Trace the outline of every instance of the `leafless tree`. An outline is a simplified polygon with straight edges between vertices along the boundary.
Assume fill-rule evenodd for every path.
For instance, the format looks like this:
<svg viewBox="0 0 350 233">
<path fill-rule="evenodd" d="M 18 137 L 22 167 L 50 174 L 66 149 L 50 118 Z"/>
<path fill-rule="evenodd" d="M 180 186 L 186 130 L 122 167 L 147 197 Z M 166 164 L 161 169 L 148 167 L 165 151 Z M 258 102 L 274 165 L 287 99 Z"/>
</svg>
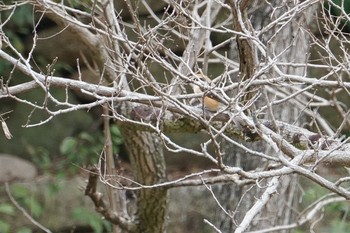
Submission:
<svg viewBox="0 0 350 233">
<path fill-rule="evenodd" d="M 334 180 L 320 169 L 349 166 L 350 157 L 348 140 L 341 137 L 342 131 L 350 127 L 348 105 L 350 84 L 348 80 L 349 70 L 348 39 L 341 29 L 349 18 L 343 8 L 329 1 L 329 5 L 342 14 L 336 19 L 330 17 L 324 3 L 316 0 L 294 1 L 212 0 L 200 1 L 130 1 L 99 1 L 85 2 L 76 7 L 49 0 L 35 0 L 1 6 L 1 11 L 14 12 L 23 4 L 33 5 L 34 17 L 33 44 L 28 54 L 21 53 L 9 40 L 5 29 L 12 19 L 12 14 L 2 21 L 1 28 L 2 49 L 0 57 L 13 65 L 13 71 L 20 71 L 26 79 L 12 73 L 0 75 L 4 77 L 0 92 L 0 99 L 10 98 L 47 113 L 49 118 L 29 123 L 24 127 L 35 127 L 46 123 L 58 115 L 99 106 L 104 108 L 106 146 L 102 157 L 106 159 L 106 171 L 96 168 L 92 169 L 85 193 L 92 199 L 98 212 L 115 225 L 114 232 L 166 232 L 169 189 L 187 186 L 206 186 L 219 206 L 218 218 L 204 221 L 217 232 L 261 232 L 286 231 L 304 225 L 314 227 L 323 208 L 330 203 L 346 201 L 350 198 L 347 182 L 349 178 L 345 172 Z M 76 80 L 55 75 L 55 59 L 44 72 L 36 68 L 34 55 L 40 39 L 36 29 L 46 17 L 61 27 L 60 33 L 69 32 L 85 48 L 76 66 L 79 75 Z M 167 180 L 164 150 L 178 153 L 183 152 L 206 159 L 216 167 L 209 170 L 186 174 L 181 179 Z M 128 150 L 133 170 L 133 178 L 115 172 L 108 124 L 111 117 L 118 124 Z M 327 190 L 328 194 L 303 210 L 297 210 L 298 186 L 297 180 L 301 176 Z M 174 132 L 189 132 L 196 133 L 202 131 L 210 138 L 202 141 L 200 151 L 175 143 L 167 134 Z M 50 92 L 52 86 L 82 94 L 92 101 L 82 104 L 73 104 L 67 95 L 63 101 Z M 130 214 L 125 198 L 125 191 L 137 191 L 136 212 Z M 327 122 L 319 111 L 327 107 L 342 119 L 335 126 Z M 20 94 L 27 91 L 45 93 L 40 103 L 21 98 Z M 100 178 L 110 188 L 109 199 L 104 199 L 95 187 Z M 88 66 L 90 74 L 97 74 L 93 82 L 87 80 L 80 68 Z M 220 103 L 214 111 L 205 102 L 209 98 Z M 312 48 L 321 56 L 316 60 L 310 57 Z M 329 44 L 335 41 L 339 50 L 336 54 Z M 4 130 L 11 135 L 5 120 L 1 120 Z M 200 93 L 192 93 L 191 85 L 199 87 Z M 320 94 L 319 89 L 328 90 L 329 96 Z M 198 76 L 209 76 L 210 80 L 199 80 Z M 211 185 L 220 187 L 212 190 Z"/>
</svg>

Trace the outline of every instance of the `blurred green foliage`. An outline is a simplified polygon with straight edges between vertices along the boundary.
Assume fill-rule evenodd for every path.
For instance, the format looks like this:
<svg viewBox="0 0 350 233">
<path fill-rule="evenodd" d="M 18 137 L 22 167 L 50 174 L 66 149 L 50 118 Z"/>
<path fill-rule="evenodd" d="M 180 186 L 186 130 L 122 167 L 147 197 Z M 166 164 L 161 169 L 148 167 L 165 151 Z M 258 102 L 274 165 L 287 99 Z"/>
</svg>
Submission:
<svg viewBox="0 0 350 233">
<path fill-rule="evenodd" d="M 24 40 L 25 36 L 32 34 L 33 26 L 33 7 L 28 4 L 24 5 L 16 6 L 14 10 L 3 10 L 0 12 L 1 22 L 8 20 L 10 16 L 11 17 L 7 24 L 6 23 L 2 29 L 3 31 L 9 39 L 12 45 L 21 53 L 25 51 L 25 47 Z M 18 1 L 4 1 L 5 5 L 12 4 Z M 0 64 L 2 63 L 4 62 L 0 62 Z"/>
<path fill-rule="evenodd" d="M 48 201 L 59 197 L 61 191 L 65 189 L 65 181 L 68 176 L 76 175 L 81 167 L 88 164 L 96 164 L 104 147 L 104 136 L 102 132 L 90 133 L 84 131 L 75 136 L 69 136 L 63 139 L 59 147 L 61 155 L 59 160 L 54 160 L 50 154 L 49 150 L 42 147 L 32 148 L 33 160 L 40 166 L 40 170 L 52 177 L 52 181 L 47 184 L 41 192 L 34 191 L 28 186 L 21 184 L 13 184 L 11 187 L 11 194 L 15 197 L 17 202 L 35 219 L 40 219 L 45 213 L 45 206 Z M 101 216 L 92 209 L 83 207 L 74 207 L 72 211 L 68 215 L 78 223 L 90 226 L 95 233 L 101 233 L 105 231 L 110 232 L 111 226 L 108 222 L 102 219 Z M 110 129 L 113 145 L 113 152 L 118 153 L 122 140 L 120 132 L 116 125 L 112 125 Z M 9 202 L 0 203 L 0 215 L 5 215 L 12 219 L 16 217 L 17 211 L 15 207 Z M 10 221 L 0 219 L 0 233 L 6 233 L 14 232 Z M 15 230 L 15 233 L 32 233 L 31 229 L 27 227 L 22 227 Z"/>
<path fill-rule="evenodd" d="M 42 173 L 52 181 L 40 190 L 34 190 L 23 184 L 17 184 L 11 185 L 11 193 L 19 204 L 34 218 L 39 220 L 44 217 L 49 200 L 66 198 L 61 194 L 66 187 L 65 181 L 71 176 L 76 175 L 81 167 L 97 163 L 104 146 L 104 136 L 94 123 L 94 119 L 88 112 L 78 111 L 56 117 L 51 121 L 41 126 L 33 128 L 23 128 L 27 121 L 31 123 L 40 122 L 48 117 L 44 112 L 16 102 L 10 99 L 2 99 L 0 107 L 0 112 L 13 111 L 8 116 L 7 123 L 14 138 L 10 141 L 0 139 L 0 153 L 16 154 L 25 157 L 30 157 Z M 0 13 L 1 23 L 12 17 L 2 29 L 13 46 L 26 57 L 26 53 L 30 50 L 34 26 L 41 15 L 40 11 L 34 14 L 34 8 L 30 4 L 20 6 L 20 2 L 7 0 L 1 3 L 8 4 L 17 4 L 15 11 L 2 9 Z M 103 220 L 93 209 L 81 207 L 74 207 L 66 213 L 69 219 L 73 219 L 82 224 L 88 225 L 97 233 L 103 232 L 105 230 L 110 231 L 110 224 Z M 0 219 L 0 233 L 32 233 L 32 225 L 13 228 L 19 212 L 7 198 L 5 201 L 0 200 L 0 216 L 6 216 Z M 20 97 L 34 102 L 42 103 L 45 93 L 39 89 L 19 95 Z M 118 153 L 122 141 L 120 133 L 116 125 L 111 125 L 111 132 L 113 143 L 113 152 Z M 0 59 L 1 78 L 6 83 L 14 66 Z M 54 68 L 56 75 L 60 75 L 64 72 L 73 73 L 73 68 L 63 63 L 57 63 Z M 88 1 L 67 0 L 68 4 L 80 9 L 92 3 Z M 16 84 L 30 79 L 16 72 L 12 74 L 11 84 Z M 67 98 L 65 90 L 58 90 L 51 88 L 54 97 L 63 101 Z M 69 94 L 69 100 L 72 104 L 77 102 L 73 95 Z M 43 60 L 42 64 L 48 64 L 43 57 L 37 56 L 36 61 Z M 50 110 L 56 108 L 55 104 L 49 103 Z M 6 52 L 12 53 L 10 47 L 5 47 Z M 56 218 L 52 215 L 51 219 Z M 73 203 L 78 205 L 82 203 Z"/>
<path fill-rule="evenodd" d="M 54 220 L 57 216 L 43 216 L 47 214 L 46 209 L 52 200 L 62 199 L 62 192 L 65 192 L 66 188 L 64 180 L 66 180 L 66 176 L 60 176 L 64 173 L 59 173 L 49 184 L 44 187 L 39 188 L 39 187 L 34 188 L 25 184 L 20 184 L 20 183 L 11 185 L 11 193 L 21 207 L 27 211 L 32 217 L 40 222 L 41 219 L 50 219 Z M 73 219 L 76 224 L 80 224 L 83 226 L 90 226 L 94 233 L 111 232 L 111 224 L 103 219 L 100 215 L 90 208 L 85 207 L 81 207 L 79 203 L 71 203 L 73 209 L 69 210 L 65 209 L 67 218 Z M 0 202 L 0 216 L 5 217 L 0 219 L 0 233 L 31 233 L 32 231 L 31 227 L 35 227 L 31 225 L 26 226 L 15 226 L 13 220 L 18 221 L 18 214 L 22 215 L 22 213 L 18 211 L 10 201 L 5 202 Z M 42 222 L 46 227 L 50 227 L 49 222 Z"/>
<path fill-rule="evenodd" d="M 350 223 L 342 220 L 333 220 L 331 224 L 331 228 L 329 232 L 338 233 L 349 233 L 350 225 Z M 326 233 L 326 231 L 324 232 Z"/>
<path fill-rule="evenodd" d="M 10 229 L 10 225 L 9 223 L 5 221 L 0 219 L 0 232 L 4 233 L 8 233 Z"/>
<path fill-rule="evenodd" d="M 78 135 L 65 137 L 59 144 L 59 148 L 60 156 L 51 156 L 50 151 L 43 147 L 31 147 L 28 151 L 31 155 L 33 162 L 39 166 L 39 170 L 44 173 L 53 174 L 57 176 L 75 175 L 81 167 L 89 165 L 97 164 L 105 145 L 103 132 L 99 131 L 93 133 L 85 131 L 81 131 Z M 115 154 L 119 153 L 120 147 L 123 143 L 120 131 L 116 125 L 112 125 L 110 128 L 111 137 L 113 146 L 112 145 L 113 153 Z"/>
<path fill-rule="evenodd" d="M 41 204 L 40 203 L 40 197 L 37 197 L 39 196 L 33 194 L 29 188 L 23 185 L 19 184 L 16 184 L 12 185 L 11 190 L 12 195 L 16 198 L 17 202 L 24 208 L 28 210 L 31 215 L 35 218 L 39 218 L 43 213 L 43 209 Z"/>
<path fill-rule="evenodd" d="M 72 214 L 72 218 L 78 222 L 83 223 L 81 224 L 89 225 L 94 231 L 94 233 L 101 233 L 105 231 L 110 232 L 111 232 L 111 225 L 109 222 L 105 221 L 102 220 L 100 215 L 94 211 L 90 209 L 84 208 L 75 208 Z"/>
<path fill-rule="evenodd" d="M 32 230 L 31 229 L 26 227 L 23 227 L 19 229 L 18 228 L 17 233 L 32 233 Z"/>
<path fill-rule="evenodd" d="M 345 17 L 345 13 L 348 16 L 350 13 L 350 1 L 348 0 L 329 0 L 331 1 L 326 1 L 325 6 L 329 11 L 330 15 L 337 17 L 341 17 L 342 26 L 341 24 L 340 27 L 346 26 L 347 27 L 347 31 L 350 31 L 350 22 L 347 18 L 349 17 Z M 331 2 L 333 3 L 328 3 Z"/>
<path fill-rule="evenodd" d="M 14 215 L 15 213 L 15 211 L 14 206 L 11 205 L 7 203 L 2 203 L 4 204 L 0 204 L 0 213 L 10 215 Z"/>
<path fill-rule="evenodd" d="M 67 158 L 64 163 L 74 164 L 78 166 L 69 166 L 74 170 L 78 169 L 80 164 L 95 164 L 97 163 L 101 153 L 102 153 L 105 145 L 105 139 L 102 132 L 98 131 L 97 133 L 92 134 L 85 132 L 81 132 L 78 136 L 74 137 L 66 137 L 60 145 L 60 153 Z M 115 154 L 119 153 L 119 148 L 122 143 L 122 139 L 121 134 L 117 126 L 113 125 L 110 128 L 111 135 L 113 147 L 113 153 Z"/>
<path fill-rule="evenodd" d="M 33 195 L 30 189 L 26 186 L 22 184 L 15 184 L 11 186 L 11 195 L 15 198 L 17 203 L 23 208 L 34 218 L 39 218 L 43 213 L 43 209 L 41 204 L 37 195 Z M 18 211 L 11 202 L 4 202 L 0 204 L 0 213 L 3 219 L 0 219 L 0 233 L 30 233 L 33 231 L 28 227 L 21 226 L 14 231 L 12 228 L 13 223 L 5 219 L 14 218 L 18 215 Z M 10 217 L 6 218 L 5 217 Z"/>
<path fill-rule="evenodd" d="M 350 228 L 349 203 L 345 201 L 343 202 L 338 202 L 332 203 L 326 206 L 319 212 L 320 218 L 315 223 L 313 227 L 314 232 L 321 233 L 326 233 L 330 232 L 339 233 L 348 233 Z M 303 187 L 308 187 L 303 192 L 301 205 L 303 209 L 311 205 L 313 206 L 316 200 L 323 200 L 325 196 L 330 193 L 326 189 L 307 180 L 303 179 L 301 182 Z M 309 228 L 311 223 L 311 222 L 304 225 L 299 228 L 292 231 L 294 233 L 302 233 L 311 232 Z"/>
</svg>

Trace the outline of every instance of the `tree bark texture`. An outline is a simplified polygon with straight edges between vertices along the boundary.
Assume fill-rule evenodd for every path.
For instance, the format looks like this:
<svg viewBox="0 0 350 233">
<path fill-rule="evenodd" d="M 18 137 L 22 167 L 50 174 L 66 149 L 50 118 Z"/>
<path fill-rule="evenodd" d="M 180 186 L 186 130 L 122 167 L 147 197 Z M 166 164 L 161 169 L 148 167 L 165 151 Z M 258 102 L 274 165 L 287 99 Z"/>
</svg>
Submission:
<svg viewBox="0 0 350 233">
<path fill-rule="evenodd" d="M 130 130 L 120 125 L 121 130 L 125 144 L 127 148 L 133 169 L 133 173 L 135 177 L 135 181 L 142 185 L 151 185 L 164 182 L 166 174 L 165 163 L 162 144 L 157 135 L 147 132 Z M 166 231 L 166 219 L 168 202 L 167 204 L 168 195 L 167 190 L 162 188 L 145 188 L 139 190 L 137 193 L 137 198 L 135 222 L 137 226 L 136 232 L 149 233 L 160 233 Z"/>
<path fill-rule="evenodd" d="M 230 217 L 218 208 L 217 220 L 216 224 L 222 232 L 233 232 L 244 217 L 246 213 L 266 189 L 266 185 L 269 180 L 262 180 L 259 184 L 242 188 L 227 184 L 219 186 L 216 192 L 220 202 L 231 215 Z M 280 62 L 287 62 L 304 63 L 307 59 L 308 40 L 306 34 L 300 29 L 301 25 L 305 25 L 311 19 L 306 17 L 312 14 L 313 10 L 310 6 L 306 13 L 289 22 L 283 29 L 277 32 L 278 28 L 272 28 L 267 34 L 265 39 L 270 47 L 268 51 L 278 54 L 284 50 L 280 58 Z M 293 208 L 297 203 L 298 193 L 296 176 L 284 176 L 279 178 L 278 194 L 274 195 L 261 213 L 261 216 L 257 215 L 248 230 L 259 230 L 274 226 L 287 224 L 292 221 L 295 216 Z M 229 143 L 224 143 L 225 153 L 223 159 L 225 164 L 240 167 L 246 170 L 257 170 L 266 168 L 267 162 L 260 158 L 248 154 L 242 150 Z M 271 7 L 260 2 L 253 2 L 252 7 L 257 5 L 257 9 L 251 10 L 255 13 L 251 18 L 253 27 L 257 30 L 282 14 L 289 7 L 286 5 L 273 12 Z M 283 106 L 274 106 L 272 110 L 273 116 L 276 119 L 292 123 L 297 121 L 299 116 L 298 109 L 290 104 L 286 105 L 284 102 Z M 271 149 L 267 148 L 263 142 L 250 143 L 240 142 L 256 151 L 262 151 L 269 155 L 273 153 Z M 305 72 L 305 68 L 291 68 L 279 67 L 283 72 L 291 74 L 297 74 L 301 75 Z M 246 74 L 251 75 L 252 67 L 240 68 L 241 72 L 249 72 L 241 74 L 241 78 L 247 78 Z M 245 51 L 240 51 L 242 41 L 238 39 L 237 44 L 240 55 L 245 53 Z M 268 102 L 256 101 L 256 108 L 266 105 Z M 254 63 L 246 61 L 247 57 L 245 57 L 239 66 Z M 274 6 L 281 5 L 280 1 L 273 1 Z M 274 100 L 275 96 L 267 95 L 270 100 Z M 272 118 L 271 114 L 267 114 L 264 118 Z M 273 71 L 266 75 L 273 76 Z"/>
</svg>

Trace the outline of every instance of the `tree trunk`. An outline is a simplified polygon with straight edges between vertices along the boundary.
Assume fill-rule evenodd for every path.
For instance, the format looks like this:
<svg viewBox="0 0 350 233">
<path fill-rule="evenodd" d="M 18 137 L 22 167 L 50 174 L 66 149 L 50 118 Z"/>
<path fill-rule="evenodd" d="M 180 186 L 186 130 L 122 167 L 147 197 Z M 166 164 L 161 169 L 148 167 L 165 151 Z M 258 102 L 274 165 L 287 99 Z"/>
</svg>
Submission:
<svg viewBox="0 0 350 233">
<path fill-rule="evenodd" d="M 120 126 L 125 144 L 129 153 L 134 176 L 135 176 L 135 181 L 142 185 L 151 185 L 164 182 L 166 174 L 165 163 L 162 144 L 157 135 L 148 132 L 136 131 L 127 129 Z M 166 222 L 165 220 L 167 212 L 167 204 L 168 194 L 166 189 L 158 188 L 147 189 L 146 187 L 137 191 L 137 198 L 135 222 L 137 225 L 137 232 L 144 233 L 161 233 L 166 231 Z"/>
<path fill-rule="evenodd" d="M 247 212 L 266 189 L 269 180 L 263 180 L 258 184 L 244 188 L 236 187 L 231 184 L 227 184 L 219 186 L 216 191 L 219 201 L 227 211 L 233 215 L 229 216 L 219 209 L 218 210 L 216 226 L 223 232 L 232 232 L 242 220 L 245 216 Z M 284 176 L 279 178 L 279 184 L 277 194 L 272 197 L 261 213 L 261 215 L 255 216 L 254 220 L 250 226 L 249 230 L 259 230 L 270 227 L 280 225 L 284 225 L 292 221 L 295 217 L 295 213 L 293 209 L 297 203 L 298 197 L 297 180 L 297 176 Z M 309 6 L 308 12 L 300 15 L 289 23 L 281 30 L 277 33 L 278 28 L 272 28 L 266 37 L 270 43 L 265 43 L 271 47 L 267 50 L 277 54 L 285 50 L 279 58 L 279 62 L 283 62 L 304 63 L 307 59 L 308 39 L 306 34 L 300 29 L 301 25 L 305 24 L 311 19 L 306 17 L 312 15 L 313 9 Z M 266 169 L 267 165 L 267 161 L 256 156 L 252 157 L 244 151 L 228 143 L 224 143 L 225 152 L 224 159 L 225 164 L 240 167 L 246 170 L 253 170 Z M 261 25 L 265 25 L 279 16 L 280 14 L 284 13 L 287 6 L 280 8 L 273 12 L 271 8 L 265 4 L 261 3 L 257 3 L 260 7 L 253 11 L 252 22 L 254 28 L 258 30 Z M 301 120 L 297 108 L 291 104 L 285 104 L 275 106 L 272 110 L 274 118 L 286 122 L 292 123 Z M 255 151 L 262 151 L 271 156 L 272 151 L 265 147 L 263 142 L 251 143 L 240 142 Z M 304 68 L 279 67 L 283 72 L 291 74 L 297 74 L 301 75 L 305 72 Z M 266 102 L 256 101 L 256 108 L 266 105 Z M 276 96 L 267 93 L 268 98 L 272 101 Z M 274 6 L 281 5 L 280 1 L 275 1 Z M 266 75 L 272 76 L 276 74 L 272 72 Z M 267 114 L 265 118 L 271 118 L 271 114 Z M 272 18 L 270 14 L 274 14 Z"/>
</svg>

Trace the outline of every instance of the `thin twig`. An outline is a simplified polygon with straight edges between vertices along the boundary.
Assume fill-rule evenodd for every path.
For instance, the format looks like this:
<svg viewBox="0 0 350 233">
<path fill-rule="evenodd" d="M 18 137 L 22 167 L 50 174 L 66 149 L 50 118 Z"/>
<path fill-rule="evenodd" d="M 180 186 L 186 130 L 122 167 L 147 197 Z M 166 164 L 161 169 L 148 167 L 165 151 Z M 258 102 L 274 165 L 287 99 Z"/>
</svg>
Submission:
<svg viewBox="0 0 350 233">
<path fill-rule="evenodd" d="M 18 210 L 20 210 L 27 219 L 36 226 L 42 230 L 47 233 L 52 233 L 49 229 L 45 227 L 38 222 L 22 207 L 15 199 L 12 195 L 8 182 L 6 182 L 5 185 L 5 189 L 8 196 L 11 201 L 15 206 Z"/>
</svg>

